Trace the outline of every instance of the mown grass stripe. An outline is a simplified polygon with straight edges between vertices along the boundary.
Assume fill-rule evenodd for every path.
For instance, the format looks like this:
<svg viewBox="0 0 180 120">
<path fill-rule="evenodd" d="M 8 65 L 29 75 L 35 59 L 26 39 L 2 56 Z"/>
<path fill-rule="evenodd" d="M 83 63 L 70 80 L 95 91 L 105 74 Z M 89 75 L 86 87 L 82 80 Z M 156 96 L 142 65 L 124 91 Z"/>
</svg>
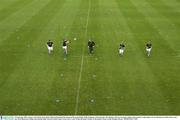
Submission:
<svg viewBox="0 0 180 120">
<path fill-rule="evenodd" d="M 172 72 L 177 71 L 178 67 L 176 67 L 179 63 L 179 61 L 174 59 L 174 61 L 173 62 L 169 62 L 173 59 L 171 59 L 174 54 L 177 54 L 177 51 L 175 47 L 174 48 L 174 52 L 170 53 L 165 53 L 170 55 L 165 55 L 163 56 L 168 56 L 170 57 L 165 58 L 165 60 L 161 62 L 156 61 L 155 63 L 155 60 L 153 65 L 152 62 L 148 62 L 147 60 L 147 63 L 153 74 L 156 76 L 157 82 L 156 82 L 164 97 L 164 102 L 165 100 L 167 104 L 169 109 L 169 112 L 166 113 L 168 113 L 176 115 L 177 113 L 178 107 L 176 106 L 173 107 L 174 104 L 171 103 L 174 102 L 178 101 L 179 97 L 179 92 L 174 92 L 175 97 L 172 97 L 172 93 L 169 92 L 169 89 L 174 88 L 172 89 L 180 89 L 173 83 L 177 83 L 177 85 L 179 81 L 176 80 L 180 77 L 179 75 L 177 75 L 169 77 L 169 74 L 174 73 Z M 165 39 L 163 40 L 170 41 L 177 41 L 177 34 L 176 29 L 173 33 L 168 26 L 165 30 L 165 28 L 161 26 L 160 28 L 158 25 L 159 25 L 158 22 L 156 23 L 151 19 L 150 18 L 151 15 L 147 13 L 144 13 L 142 12 L 146 12 L 144 11 L 138 7 L 140 3 L 141 4 L 145 4 L 146 2 L 146 10 L 147 12 L 147 8 L 150 7 L 152 12 L 157 14 L 157 16 L 159 16 L 164 20 L 170 22 L 161 22 L 161 24 L 167 25 L 171 22 L 168 20 L 160 14 L 156 13 L 154 9 L 149 6 L 151 5 L 148 5 L 147 1 L 141 1 L 134 3 L 137 8 L 139 8 L 139 11 L 141 11 L 148 19 L 150 23 L 152 23 L 153 26 L 158 26 L 157 28 L 162 30 L 161 36 Z M 171 38 L 167 39 L 168 38 L 163 36 L 168 34 L 171 34 Z M 165 64 L 161 67 L 157 67 L 160 66 L 161 66 L 161 64 Z M 163 71 L 163 74 L 167 74 L 165 75 L 161 75 L 162 73 Z M 167 66 L 166 63 L 169 63 Z M 171 46 L 170 42 L 169 45 L 170 46 Z M 178 46 L 178 42 L 176 45 Z M 147 14 L 149 15 L 147 16 L 146 14 Z M 177 42 L 172 42 L 175 43 Z M 159 72 L 154 72 L 157 71 Z M 178 90 L 174 90 L 176 91 Z"/>
<path fill-rule="evenodd" d="M 2 69 L 1 69 L 3 73 L 5 72 L 7 73 L 7 77 L 5 74 L 2 79 L 3 80 L 4 80 L 3 84 L 1 84 L 1 87 L 3 87 L 11 89 L 11 94 L 16 94 L 18 97 L 19 93 L 21 97 L 21 93 L 17 91 L 22 89 L 21 88 L 19 85 L 18 90 L 17 88 L 15 92 L 13 89 L 14 85 L 18 84 L 20 82 L 22 85 L 23 81 L 20 80 L 22 79 L 18 79 L 15 81 L 14 82 L 14 78 L 18 77 L 16 75 L 18 74 L 12 74 L 17 71 L 19 70 L 18 65 L 20 65 L 23 60 L 29 49 L 27 46 L 29 43 L 31 48 L 32 43 L 34 42 L 41 32 L 53 18 L 58 12 L 57 12 L 61 6 L 64 2 L 64 0 L 60 2 L 58 1 L 60 0 L 54 0 L 52 1 L 51 1 L 42 8 L 41 9 L 40 11 L 36 13 L 36 15 L 27 22 L 21 27 L 17 33 L 18 34 L 14 34 L 9 38 L 5 41 L 9 43 L 8 44 L 4 43 L 4 44 L 0 46 L 7 47 L 10 49 L 5 53 L 8 55 L 2 54 L 1 55 L 1 65 Z M 14 114 L 14 111 L 17 111 L 18 108 L 19 110 L 19 107 L 13 107 L 12 109 L 10 104 L 5 104 L 8 102 L 3 102 L 4 101 L 2 99 L 2 106 L 0 107 L 4 113 L 5 114 L 7 110 L 8 112 L 8 114 Z M 33 31 L 26 29 L 26 25 L 33 26 L 37 29 L 33 29 Z M 18 111 L 17 113 L 18 114 L 27 113 L 28 115 L 27 109 L 22 109 L 22 111 Z M 10 99 L 11 98 L 9 95 L 9 94 L 5 97 L 8 98 L 9 96 L 9 101 L 16 101 L 19 99 Z M 21 34 L 22 35 L 19 40 L 16 40 L 16 35 L 19 34 L 17 35 Z M 8 59 L 10 64 L 11 62 L 11 65 L 4 63 Z M 24 103 L 26 103 L 26 101 L 22 101 L 24 102 L 20 104 L 23 106 Z M 44 20 L 42 21 L 41 22 L 41 17 Z M 10 57 L 12 57 L 15 59 L 10 59 Z M 11 108 L 11 111 L 9 111 L 9 108 Z M 19 47 L 18 48 L 18 49 L 15 48 Z M 32 111 L 31 111 L 32 113 L 34 112 Z M 47 16 L 48 14 L 48 18 Z M 32 36 L 33 34 L 33 38 Z M 9 67 L 9 71 L 8 69 Z"/>
<path fill-rule="evenodd" d="M 22 115 L 26 114 L 37 115 L 45 114 L 50 115 L 74 115 L 77 95 L 78 85 L 82 56 L 82 49 L 84 46 L 84 52 L 83 67 L 79 99 L 78 115 L 151 115 L 156 114 L 160 115 L 169 114 L 178 114 L 180 108 L 179 103 L 180 94 L 179 92 L 180 76 L 176 71 L 180 71 L 179 64 L 180 64 L 178 56 L 180 52 L 175 48 L 169 47 L 168 42 L 172 42 L 178 46 L 178 33 L 174 33 L 172 39 L 168 39 L 164 40 L 166 34 L 162 33 L 160 35 L 155 27 L 160 26 L 162 31 L 165 24 L 164 20 L 168 15 L 161 18 L 162 14 L 154 9 L 149 9 L 150 4 L 145 4 L 141 1 L 121 0 L 91 0 L 91 13 L 89 16 L 89 22 L 87 36 L 93 39 L 96 43 L 95 53 L 90 56 L 87 49 L 86 40 L 84 33 L 86 29 L 88 1 L 82 0 L 60 0 L 52 5 L 51 0 L 40 0 L 30 3 L 27 9 L 23 8 L 12 14 L 0 22 L 1 30 L 0 35 L 6 37 L 0 37 L 1 41 L 0 46 L 0 69 L 0 82 L 2 82 L 3 78 L 7 78 L 5 83 L 0 88 L 0 96 L 4 96 L 0 98 L 0 114 L 15 114 Z M 63 52 L 61 48 L 62 44 L 62 37 L 73 41 L 69 44 L 69 54 L 66 60 L 64 60 Z M 150 37 L 153 41 L 153 47 L 152 56 L 148 58 L 145 55 L 145 44 Z M 120 41 L 125 38 L 126 49 L 123 57 L 118 56 L 118 49 Z M 47 39 L 52 39 L 54 43 L 54 53 L 48 56 L 46 45 Z M 76 41 L 73 40 L 74 37 L 78 37 Z M 151 19 L 157 21 L 151 23 Z M 163 22 L 162 26 L 155 24 L 160 24 Z M 7 27 L 6 23 L 11 24 Z M 14 33 L 10 33 L 11 29 Z M 147 13 L 147 16 L 142 13 Z M 138 5 L 134 4 L 136 1 Z"/>
<path fill-rule="evenodd" d="M 85 38 L 86 42 L 86 44 L 82 46 L 85 48 L 84 54 L 90 57 L 85 57 L 84 55 L 84 62 L 82 78 L 81 82 L 80 99 L 78 113 L 78 115 L 84 115 L 87 113 L 91 114 L 98 113 L 99 110 L 95 108 L 98 106 L 96 104 L 93 108 L 91 105 L 92 102 L 92 105 L 94 101 L 99 101 L 99 97 L 105 96 L 102 94 L 102 89 L 98 89 L 101 88 L 101 84 L 100 80 L 93 81 L 95 80 L 92 79 L 96 79 L 96 75 L 100 77 L 95 71 L 100 71 L 101 67 L 101 63 L 97 62 L 100 57 L 101 49 L 103 43 L 101 43 L 102 38 L 103 39 L 100 35 L 100 25 L 102 21 L 100 23 L 101 18 L 99 8 L 100 10 L 100 1 L 98 0 L 91 0 L 91 12 L 89 18 L 89 22 L 88 29 L 87 38 Z M 89 55 L 87 45 L 88 39 L 92 39 L 96 44 L 95 50 L 93 55 Z M 83 104 L 84 102 L 88 102 L 88 104 Z M 104 106 L 102 106 L 102 109 L 106 107 Z M 97 47 L 100 45 L 101 47 Z M 86 8 L 88 8 L 87 6 Z M 95 31 L 96 29 L 96 33 Z M 86 94 L 87 93 L 89 94 Z"/>
<path fill-rule="evenodd" d="M 128 4 L 128 8 L 124 7 L 124 6 L 121 2 L 117 0 L 117 4 L 119 5 L 119 8 L 124 17 L 125 20 L 130 30 L 134 33 L 136 33 L 138 29 L 139 31 L 143 30 L 143 26 L 142 28 L 137 28 L 142 26 L 137 26 L 135 25 L 139 25 L 136 21 L 136 17 L 135 18 L 134 15 L 135 12 L 135 16 L 139 16 L 138 17 L 139 19 L 140 17 L 143 22 L 140 23 L 147 27 L 147 25 L 149 29 L 147 29 L 153 31 L 151 32 L 157 31 L 153 29 L 149 23 L 145 18 L 137 9 L 131 2 L 132 1 L 126 1 L 126 4 Z M 153 92 L 151 87 L 153 87 L 153 91 L 155 88 L 159 93 L 156 94 L 156 97 L 158 94 L 160 102 L 160 101 L 163 106 L 164 106 L 163 109 L 156 109 L 156 113 L 157 111 L 160 115 L 162 113 L 166 113 L 170 112 L 168 110 L 169 107 L 167 103 L 166 105 L 165 99 L 163 95 L 161 90 L 159 88 L 158 84 L 156 82 L 156 77 L 151 70 L 146 62 L 144 62 L 148 59 L 144 59 L 144 55 L 142 53 L 141 56 L 138 57 L 145 60 L 143 61 L 137 61 L 137 64 L 139 64 L 139 66 L 143 66 L 143 68 L 148 74 L 148 79 L 153 81 L 149 82 L 152 84 L 148 86 L 146 80 L 142 81 L 141 80 L 141 85 L 144 86 L 144 93 L 148 94 L 149 96 L 153 96 Z M 142 110 L 138 113 L 136 114 L 141 114 L 143 112 L 143 114 L 153 114 L 153 108 L 149 108 L 148 111 L 143 111 Z M 135 39 L 137 39 L 136 42 L 137 43 L 132 42 L 135 44 L 137 44 L 137 47 L 139 47 L 141 51 L 141 45 L 139 44 L 143 44 L 143 41 L 139 41 L 137 38 L 135 38 L 139 36 L 134 36 Z M 137 81 L 130 81 L 135 84 L 133 85 L 129 84 L 131 90 L 132 89 L 137 89 L 133 86 L 138 86 L 136 85 L 135 85 Z M 146 107 L 146 106 L 147 105 L 139 103 L 139 105 L 141 104 L 141 108 Z M 131 91 L 132 96 L 136 94 L 134 91 Z M 132 11 L 125 10 L 129 8 L 131 8 Z M 151 102 L 155 102 L 155 98 L 154 100 Z M 142 96 L 139 96 L 139 100 L 141 97 Z M 136 26 L 137 27 L 135 29 L 134 26 Z M 138 101 L 136 101 L 137 103 L 135 104 L 138 104 Z M 159 36 L 160 38 L 162 37 L 160 36 Z M 136 48 L 137 50 L 139 49 L 137 48 Z M 137 97 L 133 96 L 135 97 L 134 99 Z M 144 101 L 146 101 L 145 98 Z"/>
<path fill-rule="evenodd" d="M 31 4 L 29 3 L 33 2 L 33 0 L 19 0 L 17 1 L 5 8 L 0 10 L 0 22 L 5 19 L 9 16 L 10 16 L 14 13 L 15 13 L 19 10 L 20 10 L 25 7 L 27 6 L 25 5 Z"/>
<path fill-rule="evenodd" d="M 1 50 L 7 50 L 5 51 L 1 51 L 1 56 L 3 56 L 0 63 L 2 70 L 1 68 L 2 73 L 5 72 L 9 73 L 2 79 L 5 81 L 7 80 L 16 68 L 19 62 L 20 63 L 27 51 L 28 50 L 27 45 L 32 45 L 31 43 L 39 36 L 39 32 L 40 34 L 42 29 L 43 30 L 52 18 L 53 17 L 56 15 L 59 8 L 60 7 L 58 3 L 59 3 L 58 0 L 54 0 L 52 1 L 51 1 L 42 8 L 41 9 L 39 12 L 37 12 L 35 16 L 34 16 L 28 21 L 20 28 L 19 28 L 18 32 L 17 32 L 13 34 L 8 38 L 4 42 L 4 43 L 0 45 Z M 31 28 L 29 30 L 26 26 L 28 25 L 29 26 L 34 26 L 35 29 Z M 7 61 L 8 59 L 11 64 L 6 64 Z M 42 19 L 43 19 L 43 21 L 39 21 Z M 10 59 L 12 57 L 15 59 Z M 48 7 L 49 9 L 46 8 Z M 33 39 L 32 37 L 33 34 Z M 47 16 L 48 14 L 48 18 Z M 19 36 L 19 40 L 18 38 Z"/>
<path fill-rule="evenodd" d="M 76 98 L 75 113 L 76 116 L 78 114 L 79 102 L 80 93 L 81 83 L 83 69 L 84 61 L 84 54 L 85 50 L 84 45 L 85 47 L 85 43 L 83 40 L 83 45 L 82 54 L 81 63 L 79 75 L 78 82 L 78 86 Z M 91 0 L 89 0 L 88 5 L 87 19 L 86 20 L 85 31 L 84 35 L 85 33 L 85 39 L 87 39 L 88 28 L 89 22 L 89 18 L 91 10 Z"/>
<path fill-rule="evenodd" d="M 39 1 L 35 1 L 29 4 L 20 10 L 21 11 L 16 12 L 16 14 L 13 14 L 2 21 L 0 23 L 0 43 L 4 41 L 9 37 L 17 32 L 18 32 L 19 28 L 21 27 L 36 14 L 36 12 L 40 10 L 41 8 L 47 4 L 48 4 L 49 0 L 43 1 L 45 0 L 37 0 Z M 28 27 L 27 25 L 26 27 Z"/>
<path fill-rule="evenodd" d="M 12 26 L 9 20 L 5 22 L 2 23 L 4 24 L 0 24 L 1 28 L 0 26 L 1 31 L 0 35 L 1 37 L 0 42 L 4 41 L 6 42 L 1 43 L 0 46 L 1 46 L 0 48 L 1 52 L 0 57 L 1 58 L 0 61 L 1 61 L 0 64 L 1 69 L 0 70 L 2 72 L 0 72 L 2 80 L 1 83 L 1 87 L 7 80 L 7 79 L 12 71 L 14 70 L 17 64 L 15 63 L 20 61 L 17 60 L 22 58 L 18 58 L 21 57 L 16 54 L 15 53 L 17 46 L 13 46 L 12 49 L 10 46 L 14 44 L 8 44 L 12 42 L 10 41 L 16 40 L 20 33 L 11 33 L 10 30 L 9 25 L 15 29 L 17 28 L 15 27 L 22 27 L 21 25 L 12 23 Z M 35 2 L 28 7 L 24 9 L 22 9 L 23 12 L 27 12 L 27 10 L 31 10 L 30 11 L 32 10 L 28 8 L 30 7 L 31 5 L 32 9 L 37 10 L 36 12 L 31 12 L 33 13 L 29 15 L 30 16 L 26 18 L 32 17 L 31 15 L 33 15 L 45 5 L 48 3 L 44 2 L 44 4 L 40 4 L 43 6 L 41 6 L 37 4 L 39 3 Z M 7 65 L 7 60 L 8 60 L 12 61 L 8 64 Z M 9 39 L 7 41 L 3 40 L 5 39 Z M 19 42 L 15 43 L 18 44 L 19 44 Z M 13 57 L 13 60 L 10 58 Z M 37 8 L 35 7 L 36 5 L 37 7 Z M 15 19 L 10 19 L 13 20 Z M 39 2 L 41 2 L 40 0 Z M 25 45 L 24 47 L 26 47 Z M 25 19 L 24 20 L 25 22 Z"/>
<path fill-rule="evenodd" d="M 0 3 L 0 10 L 1 10 L 11 5 L 12 4 L 13 4 L 19 0 L 7 0 L 9 1 L 5 0 L 1 0 Z"/>
<path fill-rule="evenodd" d="M 179 23 L 180 19 L 180 13 L 177 13 L 179 12 L 173 10 L 172 8 L 168 6 L 161 0 L 152 2 L 152 1 L 147 0 L 147 1 L 149 4 L 150 6 L 151 4 L 152 9 L 156 10 L 159 15 L 163 16 L 162 19 L 165 18 L 163 19 L 167 19 L 168 22 L 173 25 L 174 29 L 179 29 L 180 27 L 180 21 Z"/>
<path fill-rule="evenodd" d="M 29 98 L 33 102 L 27 104 L 28 107 L 33 109 L 33 111 L 27 110 L 32 114 L 37 114 L 37 113 L 41 114 L 42 112 L 38 111 L 41 107 L 49 105 L 49 109 L 43 111 L 48 114 L 74 114 L 74 104 L 68 104 L 75 96 L 75 92 L 70 92 L 72 87 L 75 87 L 70 84 L 74 83 L 75 85 L 76 81 L 71 81 L 72 77 L 77 75 L 73 72 L 80 68 L 73 67 L 74 68 L 71 75 L 66 78 L 61 77 L 61 72 L 65 76 L 71 73 L 70 69 L 72 69 L 72 64 L 67 63 L 69 62 L 64 62 L 63 58 L 61 58 L 61 51 L 62 53 L 61 44 L 61 38 L 63 38 L 63 34 L 67 33 L 72 31 L 65 31 L 59 32 L 59 26 L 63 26 L 66 25 L 71 26 L 73 20 L 77 14 L 76 13 L 79 8 L 79 4 L 80 0 L 72 3 L 72 0 L 66 0 L 62 7 L 59 6 L 59 11 L 57 11 L 57 15 L 54 17 L 52 19 L 39 35 L 37 39 L 32 43 L 32 49 L 29 48 L 28 51 L 21 62 L 17 67 L 16 71 L 14 71 L 8 79 L 10 80 L 14 79 L 14 75 L 18 74 L 24 70 L 23 76 L 18 76 L 17 81 L 18 83 L 24 84 L 24 88 L 21 88 L 15 91 L 23 89 L 23 93 L 26 93 L 27 95 L 25 100 L 18 100 L 23 103 L 28 99 L 28 94 L 33 90 L 37 90 L 36 86 L 32 87 L 32 89 L 28 84 L 40 83 L 37 94 L 41 94 L 39 98 L 44 98 L 40 99 L 41 103 L 40 105 L 36 100 L 32 99 L 37 97 L 36 96 Z M 45 44 L 49 38 L 53 38 L 52 39 L 55 44 L 55 51 L 52 56 L 49 56 L 46 49 Z M 65 101 L 65 103 L 60 105 L 55 106 L 49 101 L 54 101 L 58 99 Z M 20 68 L 27 65 L 26 69 Z M 78 60 L 73 61 L 79 63 L 79 57 Z M 66 98 L 69 93 L 71 97 Z M 26 85 L 23 79 L 26 79 Z M 26 90 L 25 87 L 31 88 Z M 44 65 L 39 61 L 43 61 Z M 21 110 L 21 113 L 26 111 Z M 59 4 L 63 4 L 60 1 Z M 53 71 L 48 71 L 51 69 Z M 69 70 L 67 73 L 67 69 Z M 20 85 L 18 84 L 18 86 L 22 86 Z M 36 107 L 34 106 L 36 103 Z M 14 106 L 15 108 L 18 106 Z M 28 67 L 27 63 L 29 64 Z M 20 96 L 20 94 L 17 95 Z M 68 11 L 68 16 L 67 14 Z"/>
<path fill-rule="evenodd" d="M 125 24 L 121 21 L 122 17 L 117 8 L 116 2 L 114 1 L 109 2 L 108 0 L 99 0 L 98 9 L 96 3 L 95 5 L 97 9 L 95 9 L 91 18 L 93 22 L 93 23 L 90 24 L 92 29 L 93 27 L 97 32 L 94 33 L 93 29 L 90 30 L 91 34 L 95 34 L 95 41 L 99 46 L 98 48 L 95 48 L 95 52 L 94 56 L 93 54 L 94 60 L 96 56 L 99 60 L 95 61 L 91 58 L 88 59 L 88 63 L 84 66 L 86 66 L 86 73 L 88 73 L 93 74 L 88 76 L 88 79 L 89 83 L 85 83 L 88 81 L 83 82 L 87 85 L 83 87 L 90 94 L 86 95 L 84 93 L 84 99 L 88 97 L 94 98 L 96 102 L 94 104 L 96 105 L 92 106 L 91 104 L 84 108 L 85 112 L 84 114 L 86 114 L 87 110 L 89 112 L 93 115 L 96 113 L 100 114 L 104 114 L 108 115 L 117 113 L 118 108 L 120 113 L 122 107 L 119 107 L 123 104 L 125 107 L 126 102 L 120 103 L 118 104 L 119 99 L 124 95 L 126 91 L 122 89 L 127 88 L 127 82 L 120 78 L 123 67 L 123 63 L 121 67 L 122 68 L 115 71 L 115 69 L 119 67 L 119 62 L 121 61 L 118 55 L 118 49 L 120 41 L 125 37 L 122 33 L 122 32 L 126 33 L 127 32 L 123 26 L 120 24 Z M 97 77 L 93 79 L 92 77 L 94 73 Z M 120 85 L 119 84 L 120 80 L 123 84 Z M 126 111 L 126 109 L 124 106 L 123 110 Z M 118 85 L 122 87 L 115 87 Z M 101 109 L 97 109 L 100 107 L 101 105 Z M 94 17 L 94 16 L 99 16 L 95 18 Z M 88 107 L 88 110 L 85 109 Z"/>
<path fill-rule="evenodd" d="M 76 81 L 72 81 L 79 73 L 78 68 L 79 70 L 78 63 L 79 65 L 80 58 L 72 59 L 72 51 L 68 48 L 68 56 L 66 62 L 64 59 L 62 45 L 62 40 L 66 37 L 68 38 L 67 39 L 72 41 L 68 47 L 72 47 L 73 45 L 73 49 L 75 49 L 74 42 L 73 44 L 71 33 L 76 31 L 71 30 L 71 28 L 74 24 L 73 23 L 76 18 L 78 15 L 79 10 L 81 6 L 80 7 L 81 0 L 78 0 L 74 2 L 73 0 L 66 0 L 66 1 L 63 6 L 59 12 L 53 20 L 49 24 L 47 28 L 48 29 L 45 29 L 37 40 L 32 43 L 35 45 L 39 45 L 47 42 L 47 38 L 53 40 L 54 44 L 54 50 L 55 50 L 53 54 L 49 56 L 46 49 L 45 45 L 37 46 L 36 51 L 38 51 L 42 54 L 44 55 L 40 56 L 37 56 L 40 60 L 47 59 L 43 61 L 48 64 L 44 65 L 43 65 L 41 69 L 46 68 L 41 73 L 45 75 L 43 77 L 40 73 L 40 75 L 35 74 L 37 73 L 32 73 L 34 79 L 42 78 L 39 80 L 42 84 L 45 79 L 47 81 L 46 86 L 50 88 L 46 89 L 47 93 L 46 95 L 41 95 L 42 97 L 44 96 L 53 101 L 54 100 L 59 99 L 60 101 L 64 101 L 64 103 L 59 105 L 55 106 L 48 101 L 49 100 L 44 101 L 43 105 L 38 106 L 49 105 L 49 109 L 45 110 L 45 113 L 50 114 L 61 114 L 65 115 L 65 114 L 69 115 L 69 114 L 73 115 L 74 113 L 74 108 L 75 102 L 73 102 L 74 98 L 76 97 L 76 93 L 74 89 L 75 86 L 76 88 Z M 36 60 L 35 62 L 30 63 L 33 64 L 37 64 Z M 53 70 L 50 73 L 49 69 Z M 72 67 L 73 64 L 77 65 Z M 66 29 L 64 29 L 64 26 L 66 26 Z M 32 54 L 31 50 L 30 53 L 28 54 Z M 41 88 L 44 86 L 40 86 Z M 32 59 L 35 59 L 35 55 L 34 58 Z M 74 63 L 69 62 L 71 61 Z M 79 37 L 78 40 L 79 42 Z M 72 102 L 71 104 L 69 103 Z"/>
<path fill-rule="evenodd" d="M 162 0 L 161 1 L 165 3 L 163 4 L 165 4 L 175 11 L 179 13 L 180 13 L 180 9 L 178 8 L 180 8 L 180 4 L 175 0 L 170 0 L 172 1 L 166 0 Z"/>
<path fill-rule="evenodd" d="M 158 43 L 162 44 L 163 42 L 163 44 L 166 43 L 166 48 L 167 48 L 171 49 L 171 53 L 169 54 L 172 54 L 176 52 L 177 44 L 176 45 L 173 43 L 177 43 L 178 39 L 176 36 L 177 33 L 179 32 L 177 28 L 173 25 L 172 24 L 168 19 L 156 12 L 158 11 L 154 10 L 148 2 L 144 0 L 141 0 L 141 2 L 133 2 L 132 0 L 132 2 L 145 17 L 146 15 L 146 18 L 151 25 L 152 25 L 153 29 L 156 29 L 156 33 L 155 31 L 154 35 L 159 34 L 161 37 L 163 41 Z M 140 5 L 144 5 L 144 7 L 137 7 Z M 158 18 L 161 20 L 155 19 L 154 20 L 154 15 L 157 19 Z M 175 41 L 174 42 L 171 42 L 168 40 L 171 39 L 171 41 Z M 147 10 L 144 10 L 145 9 Z"/>
</svg>

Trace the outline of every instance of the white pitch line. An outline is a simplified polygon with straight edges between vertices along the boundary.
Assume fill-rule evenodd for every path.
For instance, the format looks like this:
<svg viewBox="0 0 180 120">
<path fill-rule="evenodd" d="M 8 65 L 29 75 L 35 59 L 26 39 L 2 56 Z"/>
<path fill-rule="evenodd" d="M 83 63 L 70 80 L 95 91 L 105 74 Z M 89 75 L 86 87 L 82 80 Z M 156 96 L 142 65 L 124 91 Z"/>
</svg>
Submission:
<svg viewBox="0 0 180 120">
<path fill-rule="evenodd" d="M 82 56 L 77 56 L 79 55 L 75 56 L 71 56 L 71 58 L 82 58 Z M 89 58 L 93 56 L 91 56 L 84 56 L 84 58 Z"/>
<path fill-rule="evenodd" d="M 82 75 L 84 60 L 84 46 L 83 44 L 82 56 L 80 70 L 78 82 L 78 86 L 76 98 L 75 113 L 76 116 L 78 112 L 79 101 L 80 91 L 81 83 Z M 89 19 L 91 6 L 91 0 L 89 0 L 89 4 L 87 18 L 86 26 L 85 35 L 86 39 L 87 37 L 88 27 L 89 23 Z"/>
</svg>

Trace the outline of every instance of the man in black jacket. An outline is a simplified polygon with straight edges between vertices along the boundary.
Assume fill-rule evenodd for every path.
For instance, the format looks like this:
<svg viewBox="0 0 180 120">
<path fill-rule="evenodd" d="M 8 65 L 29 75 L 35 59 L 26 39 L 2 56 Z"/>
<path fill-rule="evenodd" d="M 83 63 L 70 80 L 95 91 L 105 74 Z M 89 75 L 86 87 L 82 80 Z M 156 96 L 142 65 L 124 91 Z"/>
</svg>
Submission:
<svg viewBox="0 0 180 120">
<path fill-rule="evenodd" d="M 93 49 L 95 45 L 95 43 L 91 40 L 88 41 L 88 45 L 89 53 L 92 54 L 93 53 Z"/>
</svg>

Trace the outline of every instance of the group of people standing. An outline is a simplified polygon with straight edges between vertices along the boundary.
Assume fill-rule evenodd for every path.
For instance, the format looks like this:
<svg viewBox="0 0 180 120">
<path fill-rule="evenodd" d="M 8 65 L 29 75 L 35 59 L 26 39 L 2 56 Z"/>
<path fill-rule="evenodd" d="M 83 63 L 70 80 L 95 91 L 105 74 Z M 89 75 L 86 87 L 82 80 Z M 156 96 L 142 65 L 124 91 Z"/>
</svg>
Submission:
<svg viewBox="0 0 180 120">
<path fill-rule="evenodd" d="M 150 41 L 146 44 L 146 51 L 148 58 L 150 56 L 152 48 L 152 45 Z M 125 49 L 125 45 L 123 41 L 121 44 L 120 42 L 119 51 L 119 55 L 123 56 Z"/>
<path fill-rule="evenodd" d="M 68 44 L 70 43 L 69 40 L 65 40 L 67 39 L 63 40 L 62 47 L 64 51 L 64 53 L 67 57 L 68 51 Z M 88 41 L 88 46 L 89 54 L 92 54 L 95 46 L 95 42 L 91 40 Z M 50 39 L 47 43 L 48 52 L 50 55 L 53 51 L 53 44 L 54 44 Z"/>
<path fill-rule="evenodd" d="M 68 51 L 68 44 L 70 43 L 69 40 L 65 40 L 67 39 L 63 40 L 62 49 L 63 47 L 64 53 L 67 57 Z M 95 42 L 91 40 L 88 41 L 88 46 L 89 54 L 92 54 L 95 46 Z M 124 54 L 125 49 L 125 45 L 123 41 L 121 44 L 120 42 L 119 49 L 119 55 L 123 56 Z M 150 43 L 149 41 L 146 45 L 146 50 L 148 58 L 149 57 L 151 53 L 152 47 L 151 41 Z M 53 51 L 53 43 L 50 39 L 47 43 L 47 46 L 49 54 L 51 54 Z"/>
</svg>

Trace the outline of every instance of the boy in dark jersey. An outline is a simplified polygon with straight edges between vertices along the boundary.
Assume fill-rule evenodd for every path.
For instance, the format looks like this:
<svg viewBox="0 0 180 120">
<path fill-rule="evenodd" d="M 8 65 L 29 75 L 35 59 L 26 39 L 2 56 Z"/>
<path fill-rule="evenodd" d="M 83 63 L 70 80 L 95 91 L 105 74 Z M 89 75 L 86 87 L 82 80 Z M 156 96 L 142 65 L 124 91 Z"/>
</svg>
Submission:
<svg viewBox="0 0 180 120">
<path fill-rule="evenodd" d="M 147 56 L 150 56 L 152 48 L 152 46 L 151 42 L 149 42 L 146 44 L 146 48 Z"/>
<path fill-rule="evenodd" d="M 53 50 L 53 43 L 50 39 L 47 43 L 48 52 L 50 55 Z"/>
<path fill-rule="evenodd" d="M 96 44 L 92 41 L 90 40 L 88 41 L 88 45 L 89 53 L 92 54 L 93 53 L 93 49 L 95 45 Z"/>
<path fill-rule="evenodd" d="M 119 51 L 119 55 L 123 55 L 124 54 L 125 46 L 123 42 L 121 44 L 120 42 Z"/>
<path fill-rule="evenodd" d="M 64 41 L 63 39 L 63 43 L 62 47 L 64 50 L 65 55 L 67 55 L 67 45 L 69 42 L 69 41 L 65 39 Z"/>
</svg>

